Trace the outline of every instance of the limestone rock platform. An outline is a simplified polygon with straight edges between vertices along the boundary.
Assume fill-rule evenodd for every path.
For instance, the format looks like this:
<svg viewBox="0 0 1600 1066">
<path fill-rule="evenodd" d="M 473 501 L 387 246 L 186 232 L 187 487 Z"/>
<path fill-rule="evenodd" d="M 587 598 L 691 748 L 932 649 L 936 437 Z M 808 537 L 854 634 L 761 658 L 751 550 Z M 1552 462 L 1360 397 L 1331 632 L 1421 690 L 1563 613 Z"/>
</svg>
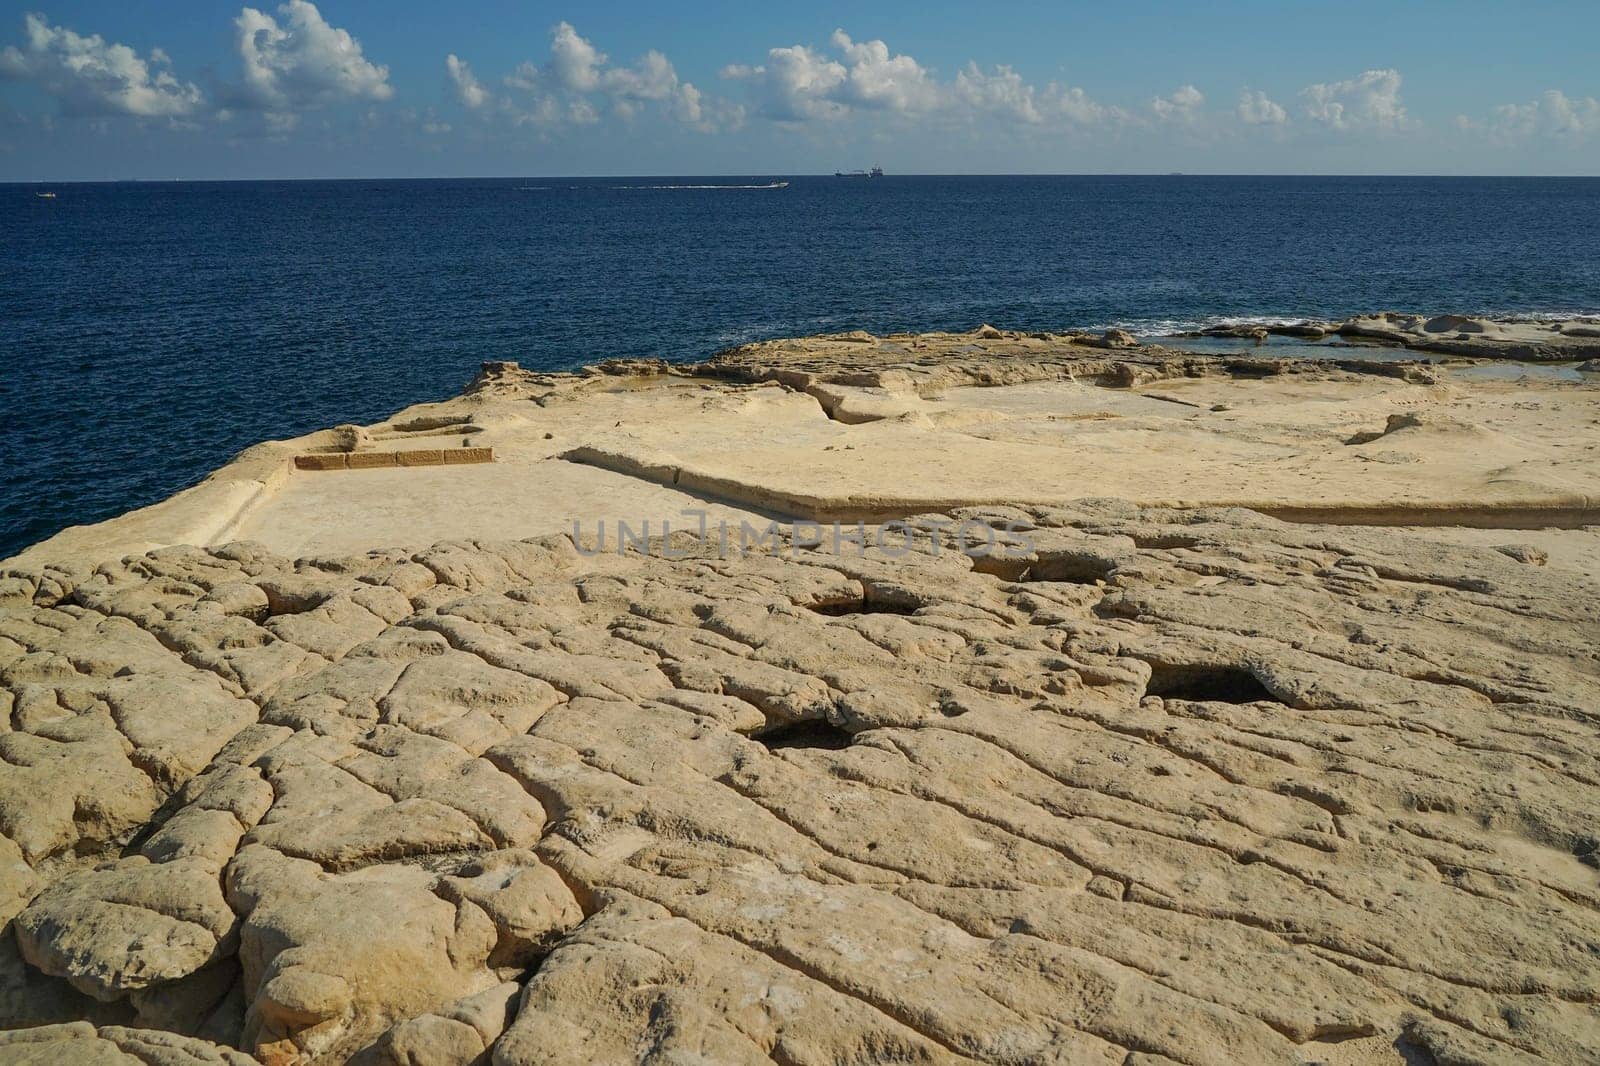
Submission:
<svg viewBox="0 0 1600 1066">
<path fill-rule="evenodd" d="M 99 526 L 68 530 L 0 568 L 0 1063 L 158 1065 L 684 1063 L 1492 1064 L 1596 1061 L 1600 1029 L 1600 581 L 1595 572 L 1596 387 L 1556 377 L 1478 378 L 1469 365 L 1212 356 L 990 330 L 958 335 L 818 338 L 750 346 L 689 368 L 632 363 L 555 376 L 492 363 L 461 398 L 252 450 L 187 494 Z M 295 455 L 492 448 L 493 462 L 295 469 Z"/>
</svg>

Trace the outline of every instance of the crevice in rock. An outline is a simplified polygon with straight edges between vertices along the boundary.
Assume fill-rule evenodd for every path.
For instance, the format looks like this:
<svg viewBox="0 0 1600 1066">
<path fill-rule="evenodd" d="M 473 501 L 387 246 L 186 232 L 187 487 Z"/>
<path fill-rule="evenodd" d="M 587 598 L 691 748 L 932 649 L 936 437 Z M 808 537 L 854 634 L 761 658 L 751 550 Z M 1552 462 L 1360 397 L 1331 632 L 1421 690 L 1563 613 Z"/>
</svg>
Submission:
<svg viewBox="0 0 1600 1066">
<path fill-rule="evenodd" d="M 108 846 L 116 846 L 118 857 L 129 857 L 140 853 L 145 844 L 163 828 L 171 818 L 188 805 L 184 795 L 185 782 L 175 787 L 158 808 L 148 816 L 148 820 L 133 830 L 126 840 L 117 845 L 108 842 Z"/>
<path fill-rule="evenodd" d="M 913 604 L 907 603 L 886 602 L 864 598 L 858 599 L 852 598 L 848 599 L 823 601 L 807 605 L 810 610 L 817 614 L 830 617 L 842 617 L 863 614 L 890 614 L 906 616 L 913 615 L 920 608 Z"/>
<path fill-rule="evenodd" d="M 1004 581 L 1013 582 L 1027 581 L 1033 560 L 986 554 L 969 556 L 974 572 L 996 577 Z"/>
<path fill-rule="evenodd" d="M 1393 1048 L 1400 1057 L 1405 1066 L 1438 1066 L 1438 1060 L 1429 1048 L 1408 1035 L 1402 1035 L 1393 1043 Z"/>
<path fill-rule="evenodd" d="M 1236 704 L 1263 702 L 1281 702 L 1248 669 L 1230 665 L 1173 663 L 1146 660 L 1151 669 L 1151 676 L 1145 688 L 1145 696 L 1201 702 L 1222 702 Z"/>
<path fill-rule="evenodd" d="M 997 554 L 977 554 L 969 556 L 974 571 L 1014 583 L 1049 582 L 1094 585 L 1109 580 L 1115 569 L 1114 565 L 1095 557 L 1078 555 L 1054 555 L 1035 558 L 1009 556 Z"/>
<path fill-rule="evenodd" d="M 851 745 L 852 735 L 841 727 L 823 720 L 808 720 L 765 729 L 753 734 L 751 738 L 761 743 L 770 750 L 778 750 L 788 748 L 804 748 L 826 750 L 841 750 Z"/>
<path fill-rule="evenodd" d="M 1147 550 L 1195 549 L 1201 542 L 1200 538 L 1185 534 L 1162 533 L 1154 534 L 1132 532 L 1127 534 L 1133 541 L 1137 548 Z"/>
</svg>

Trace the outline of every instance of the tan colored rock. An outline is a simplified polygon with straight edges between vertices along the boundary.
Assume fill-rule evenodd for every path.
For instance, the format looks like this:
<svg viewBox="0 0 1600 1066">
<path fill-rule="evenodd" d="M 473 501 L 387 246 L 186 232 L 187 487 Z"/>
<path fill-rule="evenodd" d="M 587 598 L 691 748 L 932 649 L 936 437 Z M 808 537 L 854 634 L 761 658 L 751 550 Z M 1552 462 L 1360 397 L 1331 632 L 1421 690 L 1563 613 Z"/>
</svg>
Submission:
<svg viewBox="0 0 1600 1066">
<path fill-rule="evenodd" d="M 489 1062 L 489 1053 L 505 1030 L 523 993 L 522 985 L 516 982 L 506 983 L 465 998 L 452 1005 L 443 1014 L 426 1014 L 399 1023 L 382 1038 L 378 1047 L 398 1066 L 476 1066 Z"/>
<path fill-rule="evenodd" d="M 435 891 L 458 906 L 470 903 L 484 912 L 495 925 L 497 940 L 491 964 L 497 967 L 527 967 L 548 954 L 558 941 L 583 920 L 583 912 L 571 891 L 556 872 L 531 853 L 507 849 L 463 866 L 458 876 L 442 878 Z"/>
<path fill-rule="evenodd" d="M 698 410 L 746 443 L 803 425 L 856 493 L 795 481 L 791 496 L 898 512 L 898 528 L 782 525 L 748 555 L 682 535 L 620 553 L 560 535 L 283 557 L 255 545 L 166 549 L 93 565 L 16 568 L 0 587 L 0 1025 L 0 1062 L 262 1063 L 915 1062 L 1251 1063 L 1588 1061 L 1600 1042 L 1600 852 L 1597 848 L 1600 584 L 1583 569 L 1581 530 L 1411 530 L 1285 522 L 1242 508 L 1159 508 L 1116 499 L 1027 501 L 1012 491 L 1040 468 L 990 464 L 995 498 L 906 511 L 906 498 L 862 488 L 895 447 L 917 442 L 933 486 L 967 459 L 928 443 L 1050 437 L 1062 420 L 1252 417 L 1239 466 L 1333 475 L 1285 436 L 1285 417 L 1341 464 L 1378 465 L 1409 452 L 1458 475 L 1497 461 L 1496 484 L 1540 476 L 1544 444 L 1435 401 L 1434 388 L 1371 375 L 1337 380 L 1272 360 L 1184 364 L 1158 352 L 1039 354 L 1048 341 L 1002 333 L 971 364 L 884 366 L 880 345 L 933 344 L 928 338 L 835 339 L 726 357 L 751 386 L 649 385 L 603 373 L 589 398 L 528 402 L 572 383 L 499 367 L 471 402 L 614 412 L 604 443 L 643 475 L 782 488 L 779 474 L 746 455 L 747 484 L 644 416 L 664 402 Z M 1266 381 L 1298 414 L 1211 410 L 1213 397 L 1239 397 L 1237 377 Z M 898 405 L 926 419 L 829 420 L 821 402 Z M 1160 431 L 1175 455 L 1196 439 L 1167 420 Z"/>
<path fill-rule="evenodd" d="M 46 887 L 17 918 L 15 929 L 25 960 L 45 973 L 66 979 L 83 992 L 107 1000 L 140 989 L 186 977 L 233 954 L 236 918 L 223 898 L 214 866 L 201 860 L 179 858 L 161 865 L 135 860 L 68 876 Z"/>
<path fill-rule="evenodd" d="M 257 1066 L 255 1060 L 233 1049 L 170 1033 L 117 1026 L 104 1026 L 98 1029 L 85 1021 L 0 1033 L 0 1061 L 10 1066 L 56 1066 L 67 1063 L 84 1066 Z"/>
<path fill-rule="evenodd" d="M 351 424 L 344 424 L 334 427 L 331 431 L 334 446 L 338 451 L 346 453 L 365 451 L 372 449 L 374 445 L 370 433 L 363 427 Z"/>
<path fill-rule="evenodd" d="M 313 863 L 283 857 L 261 844 L 243 850 L 229 870 L 229 898 L 244 915 L 239 952 L 248 1007 L 241 1040 L 263 1062 L 342 1061 L 371 1045 L 397 1021 L 433 1011 L 461 997 L 499 985 L 503 979 L 485 965 L 497 942 L 493 922 L 474 905 L 454 906 L 431 891 L 433 876 L 422 869 L 399 864 L 376 864 L 342 876 L 326 876 Z"/>
<path fill-rule="evenodd" d="M 38 880 L 17 845 L 8 838 L 0 836 L 0 926 L 8 923 L 32 898 L 39 886 Z"/>
</svg>

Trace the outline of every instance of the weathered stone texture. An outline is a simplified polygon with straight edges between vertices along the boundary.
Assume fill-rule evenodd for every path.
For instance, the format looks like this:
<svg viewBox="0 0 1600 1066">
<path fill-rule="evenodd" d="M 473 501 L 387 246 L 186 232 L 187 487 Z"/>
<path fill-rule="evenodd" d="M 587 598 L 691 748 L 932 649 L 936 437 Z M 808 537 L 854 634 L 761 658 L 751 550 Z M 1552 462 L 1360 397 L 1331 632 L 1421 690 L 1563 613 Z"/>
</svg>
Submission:
<svg viewBox="0 0 1600 1066">
<path fill-rule="evenodd" d="M 293 562 L 249 546 L 167 550 L 87 570 L 7 574 L 0 614 L 0 1027 L 0 1062 L 141 1064 L 739 1062 L 1184 1063 L 1597 1061 L 1600 1002 L 1600 588 L 1515 553 L 1449 547 L 1394 533 L 1284 524 L 1244 511 L 1171 512 L 1088 502 L 1068 509 L 963 511 L 864 552 L 780 549 L 744 559 L 584 556 L 562 537 Z M 970 559 L 952 535 L 960 518 L 1013 524 L 1000 556 Z"/>
</svg>

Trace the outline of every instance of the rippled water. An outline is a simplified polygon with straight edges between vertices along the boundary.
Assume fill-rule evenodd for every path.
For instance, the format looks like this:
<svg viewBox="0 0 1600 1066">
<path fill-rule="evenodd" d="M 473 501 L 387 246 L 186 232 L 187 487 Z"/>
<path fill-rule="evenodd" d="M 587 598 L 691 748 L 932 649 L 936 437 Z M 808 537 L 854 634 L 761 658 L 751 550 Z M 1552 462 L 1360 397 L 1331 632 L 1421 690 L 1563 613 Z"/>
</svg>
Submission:
<svg viewBox="0 0 1600 1066">
<path fill-rule="evenodd" d="M 630 354 L 692 359 L 749 339 L 844 329 L 967 329 L 983 321 L 1020 329 L 1120 326 L 1155 334 L 1226 319 L 1334 316 L 1385 308 L 1477 312 L 1600 313 L 1600 179 L 1353 179 L 1165 177 L 792 179 L 756 174 L 745 178 L 564 179 L 63 185 L 49 201 L 27 185 L 0 186 L 0 557 L 72 523 L 97 520 L 170 495 L 252 443 L 346 421 L 371 422 L 408 403 L 455 394 L 485 357 L 551 368 Z"/>
</svg>

